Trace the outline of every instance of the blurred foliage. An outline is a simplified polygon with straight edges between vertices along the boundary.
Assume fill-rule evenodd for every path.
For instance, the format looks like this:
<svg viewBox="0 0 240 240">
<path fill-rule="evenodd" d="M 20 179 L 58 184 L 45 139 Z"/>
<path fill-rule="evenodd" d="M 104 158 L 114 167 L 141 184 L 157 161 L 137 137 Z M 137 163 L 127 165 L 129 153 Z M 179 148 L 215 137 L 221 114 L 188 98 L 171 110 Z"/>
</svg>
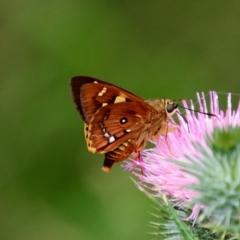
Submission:
<svg viewBox="0 0 240 240">
<path fill-rule="evenodd" d="M 91 154 L 87 151 L 82 129 L 83 125 L 73 105 L 69 90 L 69 79 L 75 75 L 90 75 L 116 84 L 145 98 L 167 97 L 172 98 L 195 98 L 195 92 L 214 90 L 224 92 L 238 92 L 240 85 L 240 70 L 239 65 L 240 47 L 239 43 L 240 33 L 240 2 L 234 1 L 229 4 L 222 1 L 131 1 L 80 1 L 74 0 L 66 1 L 2 0 L 0 4 L 1 33 L 0 40 L 0 62 L 1 70 L 0 93 L 1 132 L 0 145 L 0 213 L 0 239 L 36 240 L 41 239 L 82 239 L 87 240 L 106 239 L 151 239 L 147 222 L 152 219 L 148 212 L 151 208 L 151 202 L 136 189 L 128 174 L 122 170 L 118 163 L 108 175 L 100 170 L 104 156 Z"/>
</svg>

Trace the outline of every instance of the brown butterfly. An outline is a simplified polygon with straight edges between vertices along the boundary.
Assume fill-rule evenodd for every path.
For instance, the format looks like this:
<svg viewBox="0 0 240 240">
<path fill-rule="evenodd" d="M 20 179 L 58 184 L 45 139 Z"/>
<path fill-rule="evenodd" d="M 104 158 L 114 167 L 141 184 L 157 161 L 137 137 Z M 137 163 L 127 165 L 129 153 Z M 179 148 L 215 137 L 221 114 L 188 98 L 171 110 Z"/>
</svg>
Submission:
<svg viewBox="0 0 240 240">
<path fill-rule="evenodd" d="M 148 140 L 155 140 L 161 135 L 167 137 L 167 133 L 176 129 L 176 127 L 169 127 L 168 124 L 171 116 L 175 113 L 178 108 L 178 104 L 172 100 L 168 99 L 144 100 L 130 92 L 114 85 L 91 77 L 83 76 L 76 76 L 71 79 L 71 88 L 73 99 L 80 114 L 85 124 L 84 128 L 87 145 L 89 152 L 105 154 L 105 157 L 102 170 L 109 172 L 114 163 L 122 161 L 132 154 L 133 158 L 137 159 L 141 150 L 143 150 Z"/>
</svg>

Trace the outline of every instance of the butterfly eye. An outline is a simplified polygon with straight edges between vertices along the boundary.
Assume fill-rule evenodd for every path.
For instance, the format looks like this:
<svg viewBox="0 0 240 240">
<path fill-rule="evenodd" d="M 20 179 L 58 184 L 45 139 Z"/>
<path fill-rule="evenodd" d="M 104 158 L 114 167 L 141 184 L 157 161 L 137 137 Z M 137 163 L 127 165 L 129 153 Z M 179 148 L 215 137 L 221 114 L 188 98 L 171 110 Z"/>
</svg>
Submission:
<svg viewBox="0 0 240 240">
<path fill-rule="evenodd" d="M 179 106 L 175 103 L 168 103 L 166 107 L 166 109 L 168 113 L 171 113 Z"/>
<path fill-rule="evenodd" d="M 128 120 L 128 119 L 124 117 L 120 119 L 120 123 L 122 124 L 125 124 Z"/>
</svg>

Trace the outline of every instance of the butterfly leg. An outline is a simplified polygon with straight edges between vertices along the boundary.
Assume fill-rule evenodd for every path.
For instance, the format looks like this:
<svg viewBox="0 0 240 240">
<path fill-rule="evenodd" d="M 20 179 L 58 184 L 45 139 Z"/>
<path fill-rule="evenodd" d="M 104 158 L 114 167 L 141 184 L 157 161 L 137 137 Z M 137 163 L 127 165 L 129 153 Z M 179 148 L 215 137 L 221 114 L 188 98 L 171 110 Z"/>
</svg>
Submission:
<svg viewBox="0 0 240 240">
<path fill-rule="evenodd" d="M 173 127 L 169 127 L 167 124 L 166 127 L 166 131 L 164 135 L 164 139 L 165 139 L 169 152 L 174 156 L 177 157 L 172 151 L 169 143 L 168 140 L 167 136 L 169 132 L 174 132 L 172 131 L 178 130 L 178 127 L 172 126 Z"/>
<path fill-rule="evenodd" d="M 180 129 L 176 126 L 168 126 L 168 125 L 167 121 L 166 123 L 162 125 L 161 129 L 151 138 L 153 141 L 157 141 L 157 140 L 160 136 L 164 136 L 165 141 L 167 145 L 169 151 L 172 155 L 176 157 L 173 153 L 172 151 L 167 137 L 168 133 L 172 132 L 176 130 L 178 130 Z"/>
<path fill-rule="evenodd" d="M 177 127 L 168 127 L 167 129 L 167 133 L 165 134 L 175 131 L 180 129 Z"/>
</svg>

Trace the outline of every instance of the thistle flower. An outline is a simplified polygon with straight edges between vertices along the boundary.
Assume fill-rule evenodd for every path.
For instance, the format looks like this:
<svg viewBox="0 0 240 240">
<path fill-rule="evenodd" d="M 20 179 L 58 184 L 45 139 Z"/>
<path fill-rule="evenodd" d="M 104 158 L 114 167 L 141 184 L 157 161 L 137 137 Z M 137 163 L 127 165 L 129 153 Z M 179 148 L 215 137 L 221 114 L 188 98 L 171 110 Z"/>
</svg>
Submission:
<svg viewBox="0 0 240 240">
<path fill-rule="evenodd" d="M 226 111 L 221 110 L 219 106 L 218 96 L 216 92 L 210 92 L 210 109 L 208 109 L 204 94 L 197 94 L 199 111 L 206 112 L 210 112 L 217 117 L 210 117 L 201 113 L 195 113 L 187 109 L 185 116 L 187 122 L 178 114 L 178 119 L 179 125 L 177 130 L 167 134 L 167 141 L 164 137 L 160 137 L 156 143 L 154 148 L 143 150 L 140 161 L 129 160 L 122 166 L 127 170 L 132 172 L 138 179 L 137 186 L 155 198 L 162 197 L 162 193 L 167 196 L 172 205 L 184 209 L 191 209 L 191 213 L 185 220 L 204 224 L 210 229 L 214 229 L 217 225 L 219 232 L 228 231 L 235 234 L 240 232 L 240 123 L 240 102 L 236 110 L 232 111 L 232 95 L 228 94 Z M 191 100 L 190 103 L 184 102 L 184 107 L 194 109 L 194 105 Z"/>
</svg>

